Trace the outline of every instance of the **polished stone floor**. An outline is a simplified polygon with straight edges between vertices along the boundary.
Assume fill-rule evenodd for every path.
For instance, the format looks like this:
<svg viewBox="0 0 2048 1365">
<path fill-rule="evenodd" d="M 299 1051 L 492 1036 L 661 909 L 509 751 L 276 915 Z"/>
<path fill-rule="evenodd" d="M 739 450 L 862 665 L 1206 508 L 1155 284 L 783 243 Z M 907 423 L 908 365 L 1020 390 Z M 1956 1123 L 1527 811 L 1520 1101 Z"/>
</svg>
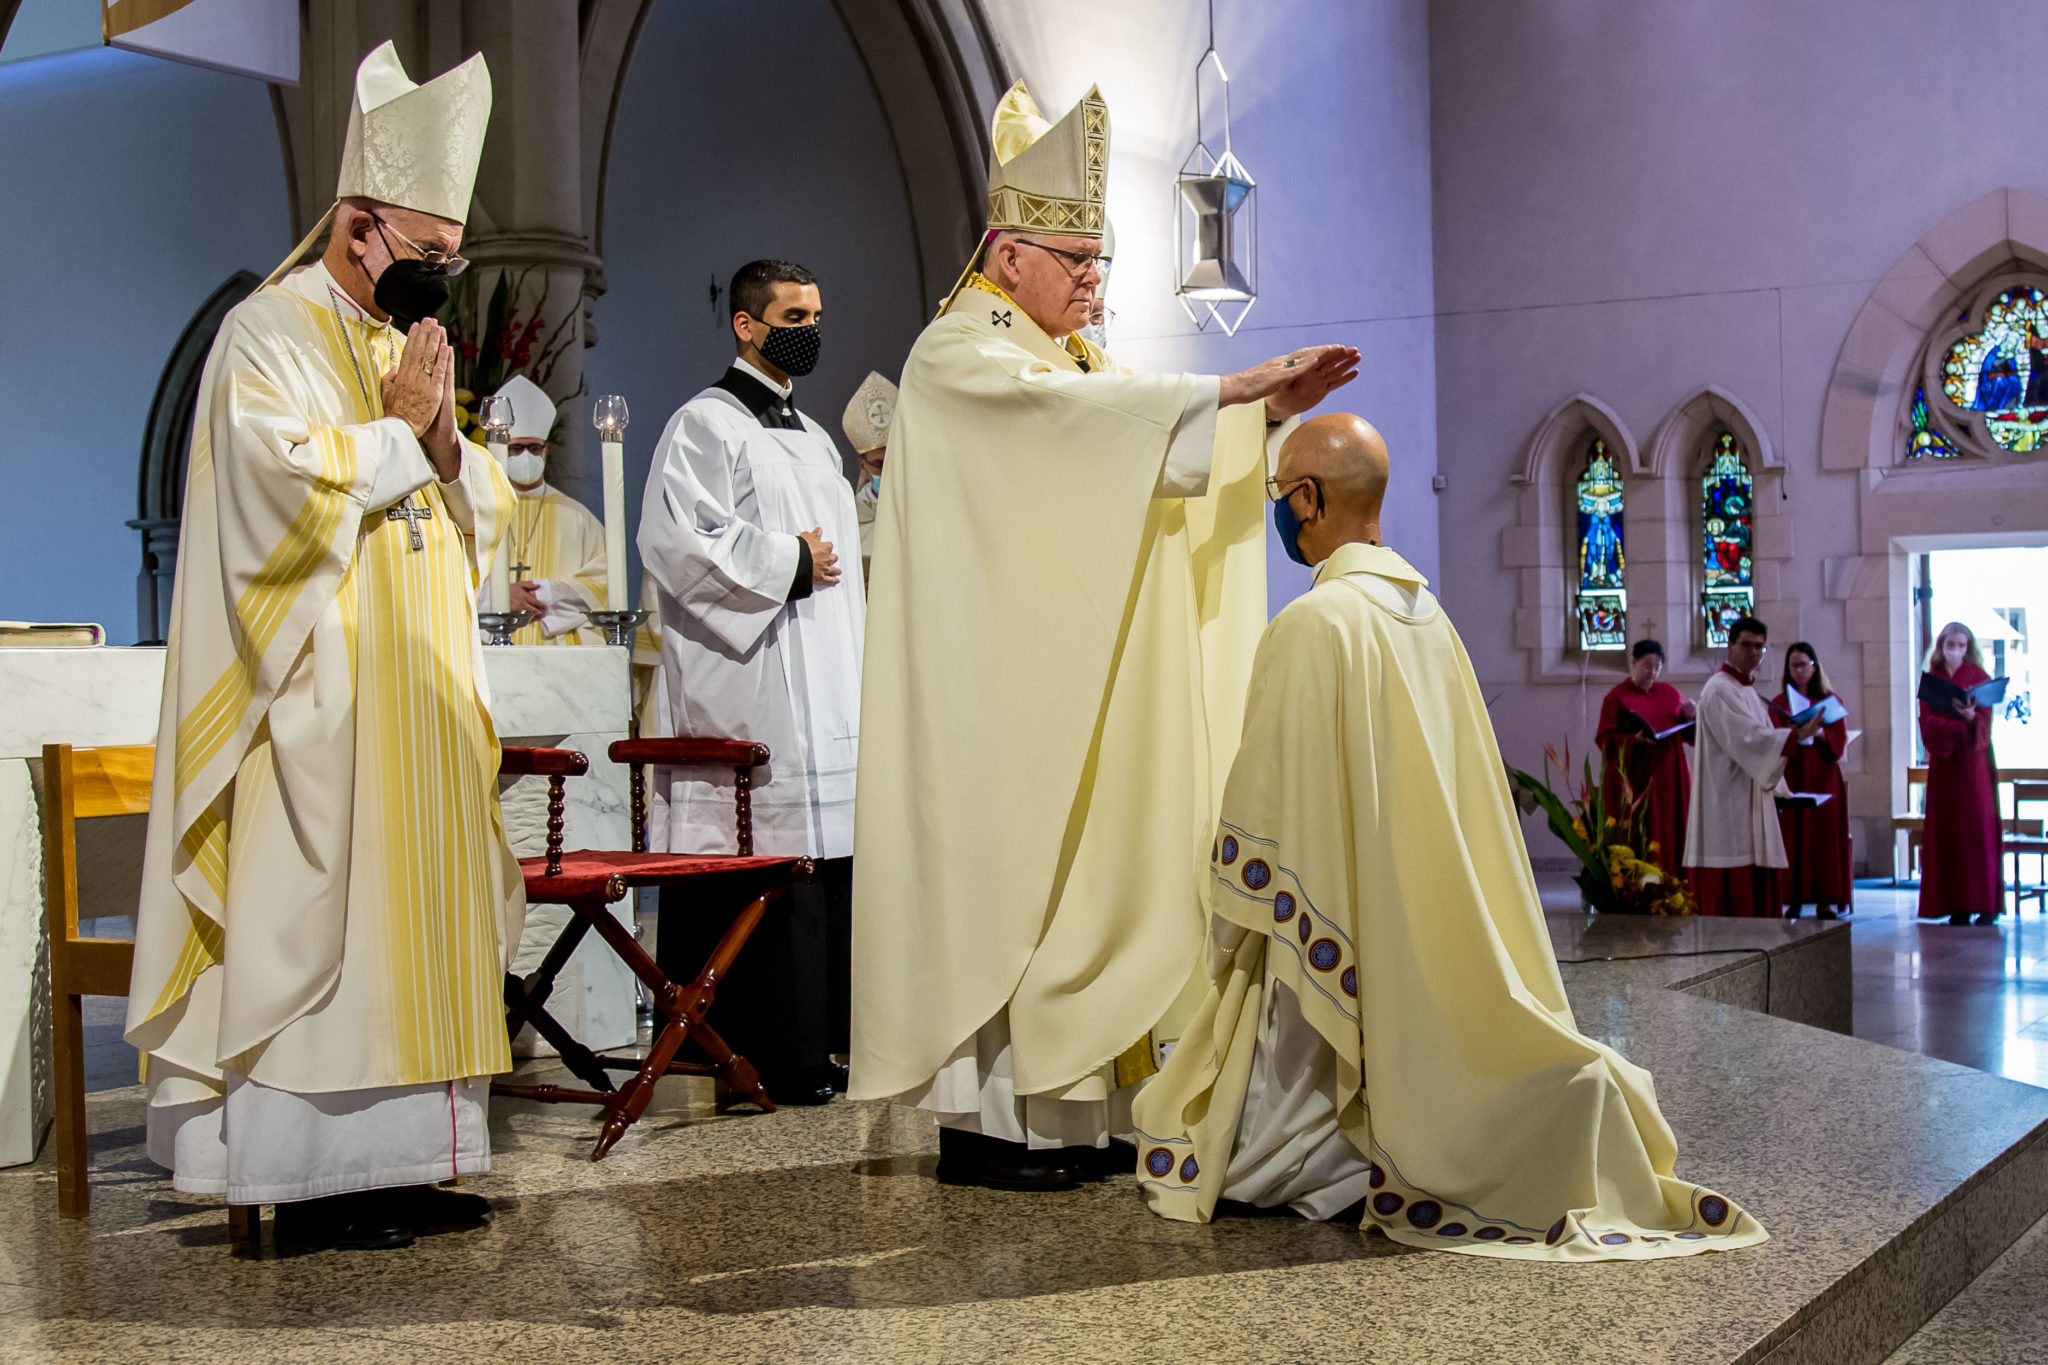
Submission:
<svg viewBox="0 0 2048 1365">
<path fill-rule="evenodd" d="M 1582 920 L 1552 925 L 1561 958 L 1596 959 L 1565 970 L 1581 1024 L 1653 1070 L 1687 1176 L 1739 1197 L 1774 1234 L 1762 1248 L 1677 1261 L 1558 1268 L 1412 1251 L 1357 1231 L 1280 1217 L 1180 1226 L 1146 1213 L 1129 1176 L 1062 1196 L 1009 1195 L 939 1186 L 931 1178 L 935 1134 L 924 1117 L 873 1104 L 719 1117 L 700 1088 L 681 1081 L 604 1163 L 586 1160 L 594 1125 L 585 1110 L 504 1101 L 493 1106 L 494 1172 L 470 1183 L 499 1209 L 489 1229 L 430 1237 L 403 1253 L 231 1256 L 219 1204 L 177 1194 L 142 1152 L 140 1089 L 105 1088 L 91 1100 L 95 1210 L 90 1225 L 56 1220 L 51 1157 L 0 1176 L 0 1360 L 629 1361 L 1306 1361 L 1723 1361 L 1784 1345 L 1798 1361 L 1883 1358 L 1850 1342 L 1880 1306 L 1938 1278 L 1927 1265 L 1989 1272 L 1899 1350 L 1909 1364 L 2042 1360 L 2025 1303 L 2048 1269 L 2048 1232 L 2001 1253 L 2048 1201 L 2048 1142 L 2033 1142 L 1987 1193 L 1974 1175 L 2048 1129 L 2048 1092 L 1983 1074 L 2020 1064 L 2043 925 L 1955 930 L 1912 923 L 1910 894 L 1865 891 L 1849 936 L 1859 976 L 1886 985 L 1855 991 L 1856 1030 L 1886 1048 L 1757 1013 L 1828 1013 L 1814 966 L 1842 939 L 1813 923 Z M 1799 1314 L 1858 1282 L 1874 1304 L 1785 1335 Z M 1729 943 L 1729 957 L 1606 961 Z M 99 1064 L 104 1084 L 127 1080 L 132 1063 L 113 1052 Z M 1963 1283 L 1957 1279 L 1904 1322 L 1918 1324 Z M 1949 1048 L 1973 1071 L 1914 1054 Z"/>
<path fill-rule="evenodd" d="M 2048 1086 L 2048 918 L 2033 901 L 2022 914 L 2009 913 L 1991 927 L 1957 926 L 1914 918 L 1918 892 L 1878 882 L 1858 885 L 1852 940 L 1855 969 L 1855 1036 L 2041 1086 Z"/>
</svg>

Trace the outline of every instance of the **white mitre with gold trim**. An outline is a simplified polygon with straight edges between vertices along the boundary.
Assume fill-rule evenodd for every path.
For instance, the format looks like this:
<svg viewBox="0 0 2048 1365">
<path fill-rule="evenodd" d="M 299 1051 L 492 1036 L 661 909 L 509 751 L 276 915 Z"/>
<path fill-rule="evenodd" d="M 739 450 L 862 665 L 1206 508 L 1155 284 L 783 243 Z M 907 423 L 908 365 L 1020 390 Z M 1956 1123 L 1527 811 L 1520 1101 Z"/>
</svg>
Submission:
<svg viewBox="0 0 2048 1365">
<path fill-rule="evenodd" d="M 858 388 L 843 413 L 842 428 L 856 454 L 865 454 L 886 447 L 898 397 L 898 387 L 878 373 L 872 371 Z"/>
<path fill-rule="evenodd" d="M 513 412 L 509 436 L 513 440 L 549 440 L 558 413 L 556 406 L 543 389 L 524 375 L 514 374 L 501 386 L 496 395 L 511 400 Z"/>
<path fill-rule="evenodd" d="M 424 85 L 416 85 L 406 74 L 389 39 L 359 64 L 333 204 L 264 283 L 267 287 L 281 278 L 329 228 L 340 199 L 359 197 L 466 223 L 492 101 L 490 73 L 481 52 Z"/>
<path fill-rule="evenodd" d="M 1020 230 L 1079 237 L 1101 237 L 1105 230 L 1106 169 L 1109 144 L 1109 114 L 1098 88 L 1092 88 L 1057 124 L 1048 124 L 1020 79 L 998 104 L 992 124 L 988 222 L 989 230 Z"/>
<path fill-rule="evenodd" d="M 424 85 L 416 85 L 407 75 L 388 39 L 365 58 L 358 69 L 336 192 L 337 199 L 361 197 L 459 222 L 466 222 L 492 101 L 491 79 L 481 52 Z"/>
</svg>

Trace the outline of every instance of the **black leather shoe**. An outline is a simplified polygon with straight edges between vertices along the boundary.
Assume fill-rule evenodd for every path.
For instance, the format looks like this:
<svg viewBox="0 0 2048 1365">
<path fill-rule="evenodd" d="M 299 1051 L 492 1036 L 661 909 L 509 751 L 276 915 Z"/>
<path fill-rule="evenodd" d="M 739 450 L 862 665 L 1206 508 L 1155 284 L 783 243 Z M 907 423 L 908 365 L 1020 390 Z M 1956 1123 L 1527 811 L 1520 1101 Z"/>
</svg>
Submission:
<svg viewBox="0 0 2048 1365">
<path fill-rule="evenodd" d="M 1046 1192 L 1076 1189 L 1085 1176 L 1062 1159 L 1068 1149 L 1030 1149 L 1024 1145 L 990 1138 L 983 1135 L 941 1127 L 941 1153 L 936 1177 L 943 1183 L 1009 1191 Z"/>
<path fill-rule="evenodd" d="M 839 1093 L 846 1093 L 850 1085 L 850 1070 L 847 1065 L 828 1061 L 826 1066 L 829 1082 L 834 1090 Z"/>
<path fill-rule="evenodd" d="M 1085 1180 L 1097 1181 L 1120 1175 L 1135 1174 L 1137 1167 L 1137 1150 L 1131 1143 L 1112 1137 L 1106 1147 L 1073 1146 L 1057 1149 L 1062 1161 L 1078 1170 Z"/>
<path fill-rule="evenodd" d="M 1803 909 L 1803 905 L 1792 905 L 1787 908 L 1784 917 L 1789 920 L 1795 920 L 1801 917 Z"/>
<path fill-rule="evenodd" d="M 280 1245 L 347 1250 L 384 1250 L 411 1246 L 415 1240 L 415 1228 L 395 1213 L 393 1204 L 378 1191 L 364 1191 L 280 1204 L 274 1209 L 274 1238 Z"/>
<path fill-rule="evenodd" d="M 811 1107 L 829 1104 L 838 1092 L 834 1088 L 830 1063 L 788 1072 L 779 1077 L 763 1074 L 763 1084 L 776 1107 Z"/>
<path fill-rule="evenodd" d="M 476 1226 L 489 1221 L 493 1211 L 489 1201 L 479 1195 L 428 1185 L 392 1189 L 386 1192 L 394 1216 L 416 1229 Z"/>
<path fill-rule="evenodd" d="M 1999 912 L 1986 912 L 1976 915 L 1972 922 L 1977 926 L 1994 926 L 1999 917 Z"/>
<path fill-rule="evenodd" d="M 1966 914 L 1953 914 L 1948 918 L 1948 923 L 1952 926 L 1967 926 L 1970 922 L 1970 917 Z"/>
</svg>

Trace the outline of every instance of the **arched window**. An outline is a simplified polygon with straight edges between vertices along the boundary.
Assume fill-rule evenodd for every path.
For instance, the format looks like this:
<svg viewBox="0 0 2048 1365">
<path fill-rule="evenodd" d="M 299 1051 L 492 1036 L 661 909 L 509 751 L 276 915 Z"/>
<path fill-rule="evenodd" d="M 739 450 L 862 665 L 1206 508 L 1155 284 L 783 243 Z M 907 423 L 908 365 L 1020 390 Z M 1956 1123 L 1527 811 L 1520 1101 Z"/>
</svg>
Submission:
<svg viewBox="0 0 2048 1365">
<path fill-rule="evenodd" d="M 1623 480 L 1604 439 L 1596 436 L 1591 440 L 1585 469 L 1576 483 L 1576 610 L 1580 650 L 1621 650 L 1626 644 L 1625 551 L 1623 537 Z"/>
<path fill-rule="evenodd" d="M 1726 647 L 1730 624 L 1753 609 L 1752 548 L 1752 476 L 1746 452 L 1731 433 L 1722 432 L 1711 447 L 1702 481 L 1702 608 L 1709 647 Z"/>
<path fill-rule="evenodd" d="M 1940 363 L 1943 395 L 1957 408 L 1982 414 L 1986 435 L 2002 449 L 2023 454 L 2048 446 L 2048 299 L 2039 288 L 2020 284 L 2003 290 L 1982 307 L 1982 325 L 1952 342 Z"/>
</svg>

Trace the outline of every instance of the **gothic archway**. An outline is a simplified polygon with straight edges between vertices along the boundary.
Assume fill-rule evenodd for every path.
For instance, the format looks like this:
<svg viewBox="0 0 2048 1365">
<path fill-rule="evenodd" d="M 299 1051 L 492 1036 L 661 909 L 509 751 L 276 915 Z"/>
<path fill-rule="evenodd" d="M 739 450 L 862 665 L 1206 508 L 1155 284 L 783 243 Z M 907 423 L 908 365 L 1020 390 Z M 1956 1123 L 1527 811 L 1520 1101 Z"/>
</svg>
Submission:
<svg viewBox="0 0 2048 1365">
<path fill-rule="evenodd" d="M 163 370 L 147 419 L 138 472 L 138 517 L 125 524 L 142 534 L 142 563 L 137 585 L 137 643 L 162 644 L 168 625 L 184 487 L 196 403 L 205 362 L 225 315 L 258 287 L 260 277 L 244 269 L 231 276 L 208 297 L 182 331 Z"/>
</svg>

